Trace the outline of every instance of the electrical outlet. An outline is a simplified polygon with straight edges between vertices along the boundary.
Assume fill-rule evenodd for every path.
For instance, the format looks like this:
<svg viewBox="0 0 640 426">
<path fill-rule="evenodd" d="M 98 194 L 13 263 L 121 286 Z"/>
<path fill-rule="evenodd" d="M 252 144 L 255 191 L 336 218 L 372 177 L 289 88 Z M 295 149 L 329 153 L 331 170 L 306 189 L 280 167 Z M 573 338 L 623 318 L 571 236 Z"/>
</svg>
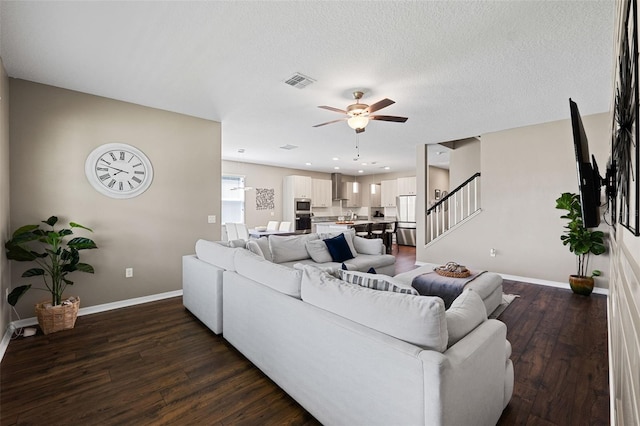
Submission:
<svg viewBox="0 0 640 426">
<path fill-rule="evenodd" d="M 217 223 L 216 222 L 216 215 L 209 215 L 208 218 L 208 223 L 213 224 Z"/>
<path fill-rule="evenodd" d="M 490 250 L 490 256 L 492 257 L 496 257 L 496 249 L 492 248 Z"/>
<path fill-rule="evenodd" d="M 126 268 L 125 271 L 125 277 L 128 278 L 133 277 L 133 268 Z"/>
</svg>

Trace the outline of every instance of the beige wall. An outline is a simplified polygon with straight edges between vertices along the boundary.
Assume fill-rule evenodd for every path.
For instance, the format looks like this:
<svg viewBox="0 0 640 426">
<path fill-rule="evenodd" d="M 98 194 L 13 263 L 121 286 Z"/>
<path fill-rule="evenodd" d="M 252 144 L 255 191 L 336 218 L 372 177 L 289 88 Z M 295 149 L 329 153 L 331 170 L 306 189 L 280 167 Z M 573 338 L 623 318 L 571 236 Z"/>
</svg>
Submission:
<svg viewBox="0 0 640 426">
<path fill-rule="evenodd" d="M 481 170 L 481 141 L 475 138 L 470 138 L 462 140 L 455 141 L 450 152 L 450 164 L 449 168 L 450 174 L 450 186 L 449 191 L 453 190 L 473 175 Z"/>
<path fill-rule="evenodd" d="M 213 214 L 220 216 L 221 128 L 219 123 L 21 80 L 10 79 L 11 99 L 10 121 L 11 153 L 11 228 L 45 219 L 51 215 L 57 215 L 66 222 L 72 220 L 94 229 L 93 237 L 100 249 L 84 252 L 84 260 L 96 267 L 95 275 L 75 273 L 72 278 L 77 284 L 66 292 L 80 296 L 84 307 L 181 289 L 181 256 L 194 252 L 194 243 L 199 238 L 220 239 L 220 225 L 207 223 L 207 216 Z M 140 149 L 149 157 L 154 169 L 154 181 L 146 192 L 133 199 L 119 200 L 106 197 L 92 188 L 85 177 L 84 165 L 87 155 L 100 144 L 118 142 L 130 144 Z M 33 303 L 46 298 L 43 293 L 31 291 L 17 306 L 21 316 L 33 316 Z M 13 283 L 29 281 L 19 277 L 27 264 L 13 264 Z M 134 277 L 124 279 L 125 267 L 134 267 Z"/>
<path fill-rule="evenodd" d="M 299 175 L 308 176 L 318 179 L 330 179 L 330 174 L 324 173 L 306 171 L 295 169 L 278 167 L 241 162 L 227 161 L 222 161 L 222 175 L 236 175 L 245 177 L 245 186 L 256 188 L 269 188 L 274 189 L 275 201 L 274 210 L 256 210 L 256 190 L 245 191 L 245 223 L 251 228 L 258 226 L 265 225 L 271 220 L 282 221 L 283 187 L 283 177 L 291 175 Z"/>
<path fill-rule="evenodd" d="M 427 192 L 426 198 L 428 202 L 428 206 L 435 204 L 438 200 L 435 199 L 435 190 L 438 189 L 442 192 L 443 191 L 449 191 L 450 179 L 449 170 L 443 169 L 436 167 L 430 166 L 428 167 L 429 173 L 429 184 Z"/>
<path fill-rule="evenodd" d="M 9 148 L 9 81 L 1 59 L 0 57 L 0 240 L 4 246 L 5 241 L 9 239 L 10 233 L 10 171 Z M 1 296 L 0 309 L 0 333 L 4 333 L 10 321 L 10 307 L 6 302 L 5 295 L 6 289 L 11 288 L 11 278 L 10 276 L 11 268 L 9 263 L 4 254 L 0 256 L 0 292 Z"/>
<path fill-rule="evenodd" d="M 481 165 L 482 213 L 428 247 L 418 246 L 417 259 L 424 262 L 441 263 L 453 261 L 477 268 L 513 275 L 557 282 L 567 282 L 568 276 L 575 272 L 575 256 L 559 241 L 565 221 L 560 219 L 561 211 L 555 209 L 555 199 L 563 192 L 578 192 L 577 181 L 570 120 L 559 121 L 482 135 Z M 592 153 L 604 169 L 610 138 L 610 116 L 606 113 L 583 118 Z M 608 269 L 608 255 L 593 257 L 591 267 L 604 271 L 604 276 L 597 279 L 597 286 L 606 287 L 609 278 Z M 496 249 L 497 257 L 489 257 L 490 248 Z"/>
</svg>

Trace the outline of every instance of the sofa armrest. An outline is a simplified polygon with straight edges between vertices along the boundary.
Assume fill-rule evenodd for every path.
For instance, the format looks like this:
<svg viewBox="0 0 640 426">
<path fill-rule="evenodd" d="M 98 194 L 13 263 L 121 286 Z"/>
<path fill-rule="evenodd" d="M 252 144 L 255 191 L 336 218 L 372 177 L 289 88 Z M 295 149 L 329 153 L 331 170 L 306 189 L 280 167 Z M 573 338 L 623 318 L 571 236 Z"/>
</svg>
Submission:
<svg viewBox="0 0 640 426">
<path fill-rule="evenodd" d="M 425 387 L 425 415 L 428 420 L 431 416 L 430 412 L 442 410 L 436 422 L 447 424 L 496 425 L 504 407 L 506 378 L 508 366 L 505 349 L 506 335 L 506 324 L 496 320 L 487 320 L 472 331 L 442 354 L 431 351 L 424 351 L 421 355 L 424 365 L 425 385 L 431 383 L 433 392 L 433 384 L 439 383 L 439 395 L 429 395 L 429 389 Z"/>
<path fill-rule="evenodd" d="M 194 255 L 183 256 L 183 272 L 182 276 L 183 286 L 183 305 L 202 322 L 216 334 L 222 334 L 222 293 L 223 269 L 199 259 Z"/>
</svg>

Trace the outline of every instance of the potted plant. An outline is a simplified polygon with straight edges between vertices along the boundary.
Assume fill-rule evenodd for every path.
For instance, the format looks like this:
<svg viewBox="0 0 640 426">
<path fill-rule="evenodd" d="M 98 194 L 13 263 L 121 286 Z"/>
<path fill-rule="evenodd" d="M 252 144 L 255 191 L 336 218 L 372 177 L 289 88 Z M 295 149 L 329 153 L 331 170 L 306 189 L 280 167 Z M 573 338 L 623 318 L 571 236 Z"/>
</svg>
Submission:
<svg viewBox="0 0 640 426">
<path fill-rule="evenodd" d="M 556 201 L 556 208 L 567 211 L 568 212 L 560 217 L 569 221 L 561 238 L 563 245 L 568 246 L 570 251 L 576 255 L 577 259 L 577 274 L 570 276 L 569 281 L 571 288 L 575 293 L 590 296 L 594 286 L 594 276 L 598 276 L 602 273 L 598 270 L 594 270 L 588 275 L 590 254 L 599 255 L 605 252 L 606 248 L 604 244 L 604 233 L 600 231 L 594 231 L 590 230 L 584 226 L 581 213 L 581 205 L 579 196 L 574 193 L 563 193 Z"/>
<path fill-rule="evenodd" d="M 80 250 L 97 248 L 96 244 L 91 239 L 83 237 L 76 237 L 67 241 L 65 238 L 73 234 L 72 228 L 80 228 L 93 233 L 91 229 L 73 222 L 69 222 L 69 227 L 57 230 L 53 227 L 58 221 L 55 215 L 42 222 L 51 229 L 44 229 L 39 225 L 26 225 L 21 227 L 14 232 L 10 240 L 5 243 L 6 255 L 8 259 L 23 262 L 35 262 L 37 266 L 23 272 L 22 277 L 26 278 L 37 277 L 42 277 L 44 288 L 34 287 L 39 290 L 48 291 L 52 300 L 36 304 L 36 312 L 40 326 L 45 334 L 66 329 L 73 328 L 79 306 L 79 297 L 73 297 L 63 301 L 63 294 L 66 287 L 74 284 L 66 276 L 72 272 L 77 271 L 89 273 L 94 273 L 94 269 L 91 265 L 80 262 Z M 7 297 L 7 302 L 14 307 L 18 301 L 32 287 L 32 283 L 14 288 Z"/>
</svg>

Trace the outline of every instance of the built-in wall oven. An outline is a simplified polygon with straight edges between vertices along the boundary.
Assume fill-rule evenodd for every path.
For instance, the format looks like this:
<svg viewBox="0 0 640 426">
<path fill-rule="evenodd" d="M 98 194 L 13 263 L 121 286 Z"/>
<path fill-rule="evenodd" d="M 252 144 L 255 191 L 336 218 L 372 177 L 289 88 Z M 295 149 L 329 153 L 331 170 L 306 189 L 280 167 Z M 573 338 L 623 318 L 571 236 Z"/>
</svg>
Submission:
<svg viewBox="0 0 640 426">
<path fill-rule="evenodd" d="M 312 227 L 311 224 L 311 219 L 312 215 L 311 208 L 311 200 L 307 199 L 294 199 L 295 215 L 295 231 L 310 231 Z"/>
</svg>

